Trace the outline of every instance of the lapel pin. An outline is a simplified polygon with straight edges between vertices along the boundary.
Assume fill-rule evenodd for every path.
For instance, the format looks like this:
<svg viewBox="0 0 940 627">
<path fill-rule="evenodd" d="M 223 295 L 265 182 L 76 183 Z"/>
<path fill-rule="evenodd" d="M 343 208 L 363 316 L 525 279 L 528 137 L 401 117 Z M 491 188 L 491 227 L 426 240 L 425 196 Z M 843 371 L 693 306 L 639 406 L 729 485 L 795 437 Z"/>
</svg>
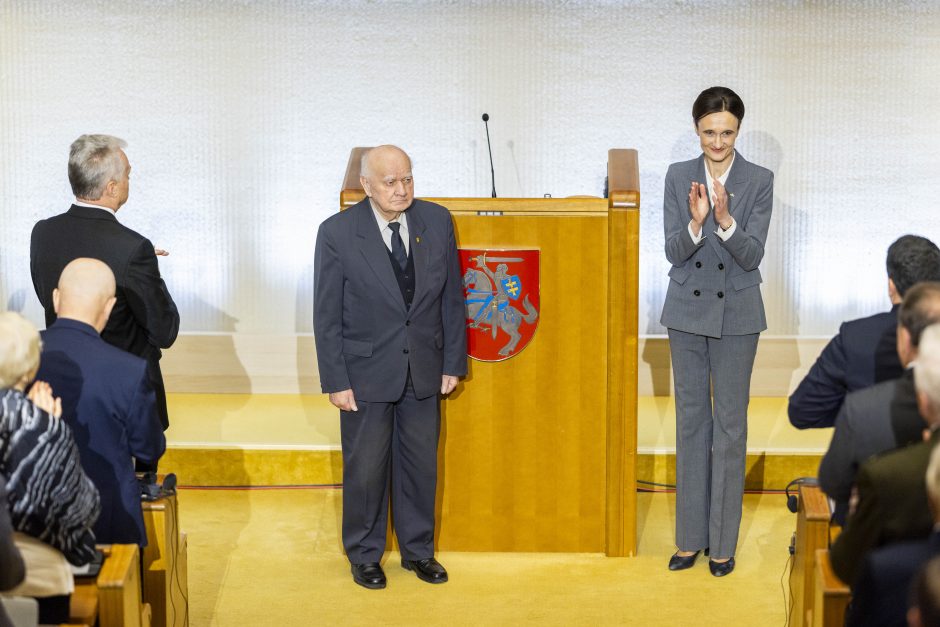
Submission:
<svg viewBox="0 0 940 627">
<path fill-rule="evenodd" d="M 416 243 L 420 243 L 421 242 L 421 238 L 416 236 Z"/>
<path fill-rule="evenodd" d="M 733 198 L 734 198 L 734 193 L 730 193 L 730 197 Z"/>
</svg>

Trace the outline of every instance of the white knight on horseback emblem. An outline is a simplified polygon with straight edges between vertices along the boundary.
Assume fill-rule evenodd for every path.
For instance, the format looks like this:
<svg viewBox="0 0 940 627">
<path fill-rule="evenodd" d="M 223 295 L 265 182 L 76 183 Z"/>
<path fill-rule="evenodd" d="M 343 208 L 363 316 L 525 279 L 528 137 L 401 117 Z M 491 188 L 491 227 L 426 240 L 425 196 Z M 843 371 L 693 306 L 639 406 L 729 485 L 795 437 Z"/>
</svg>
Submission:
<svg viewBox="0 0 940 627">
<path fill-rule="evenodd" d="M 471 357 L 485 361 L 500 361 L 511 357 L 521 351 L 533 337 L 537 327 L 539 294 L 539 250 L 470 250 L 460 249 L 466 303 L 468 334 L 468 349 Z"/>
</svg>

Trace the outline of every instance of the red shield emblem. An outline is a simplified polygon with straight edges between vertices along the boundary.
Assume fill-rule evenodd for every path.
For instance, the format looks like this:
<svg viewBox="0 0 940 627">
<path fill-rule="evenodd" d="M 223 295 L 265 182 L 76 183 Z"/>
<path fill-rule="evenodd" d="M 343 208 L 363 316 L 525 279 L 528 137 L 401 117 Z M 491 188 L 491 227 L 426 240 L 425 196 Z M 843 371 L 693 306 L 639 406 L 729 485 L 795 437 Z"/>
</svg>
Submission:
<svg viewBox="0 0 940 627">
<path fill-rule="evenodd" d="M 459 249 L 466 305 L 468 336 L 468 352 L 471 358 L 483 361 L 502 361 L 519 353 L 532 339 L 538 326 L 539 310 L 539 282 L 540 250 L 481 250 Z"/>
</svg>

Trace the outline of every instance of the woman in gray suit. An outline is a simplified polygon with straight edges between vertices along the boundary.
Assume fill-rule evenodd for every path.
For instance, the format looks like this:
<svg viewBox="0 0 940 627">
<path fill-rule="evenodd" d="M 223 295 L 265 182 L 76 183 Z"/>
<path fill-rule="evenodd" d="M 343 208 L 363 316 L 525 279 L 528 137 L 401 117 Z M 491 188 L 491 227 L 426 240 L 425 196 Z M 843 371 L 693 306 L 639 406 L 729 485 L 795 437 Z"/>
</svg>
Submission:
<svg viewBox="0 0 940 627">
<path fill-rule="evenodd" d="M 732 573 L 740 523 L 744 484 L 749 387 L 759 334 L 766 326 L 759 269 L 772 211 L 773 173 L 747 161 L 733 149 L 744 115 L 744 103 L 731 89 L 713 86 L 700 94 L 692 106 L 692 116 L 703 154 L 695 159 L 670 165 L 666 176 L 664 200 L 665 254 L 672 266 L 661 322 L 668 329 L 676 397 L 677 437 L 676 552 L 669 561 L 670 571 L 692 567 L 700 551 L 711 552 L 710 572 L 718 577 Z"/>
</svg>

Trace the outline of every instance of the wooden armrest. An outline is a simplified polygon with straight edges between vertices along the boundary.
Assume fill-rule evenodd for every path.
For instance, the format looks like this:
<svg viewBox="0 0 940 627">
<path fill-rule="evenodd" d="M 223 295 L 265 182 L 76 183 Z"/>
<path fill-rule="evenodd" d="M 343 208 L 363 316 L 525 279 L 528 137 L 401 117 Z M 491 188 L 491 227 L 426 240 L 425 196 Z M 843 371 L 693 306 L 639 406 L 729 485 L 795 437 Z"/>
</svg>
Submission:
<svg viewBox="0 0 940 627">
<path fill-rule="evenodd" d="M 819 486 L 813 485 L 800 484 L 799 489 L 801 502 L 806 513 L 807 520 L 816 521 L 823 521 L 830 520 L 831 516 L 828 499 Z"/>
<path fill-rule="evenodd" d="M 813 612 L 813 627 L 840 627 L 844 624 L 846 610 L 850 600 L 850 588 L 832 571 L 828 549 L 820 549 L 816 551 L 815 601 Z"/>
<path fill-rule="evenodd" d="M 77 582 L 70 599 L 69 618 L 70 624 L 76 624 L 93 625 L 96 623 L 98 611 L 98 595 L 97 588 L 94 581 L 90 580 L 82 582 Z"/>
</svg>

